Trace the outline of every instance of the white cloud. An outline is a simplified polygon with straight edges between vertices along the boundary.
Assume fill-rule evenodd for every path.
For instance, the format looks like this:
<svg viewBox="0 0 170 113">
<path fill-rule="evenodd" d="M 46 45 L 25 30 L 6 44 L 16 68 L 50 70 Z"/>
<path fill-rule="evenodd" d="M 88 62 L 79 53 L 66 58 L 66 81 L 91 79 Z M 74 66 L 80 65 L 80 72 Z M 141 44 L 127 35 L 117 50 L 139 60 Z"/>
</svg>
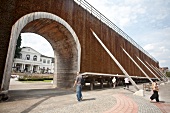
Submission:
<svg viewBox="0 0 170 113">
<path fill-rule="evenodd" d="M 51 45 L 50 44 L 45 38 L 37 34 L 31 33 L 23 33 L 21 34 L 22 40 L 22 42 L 21 47 L 28 46 L 26 47 L 30 47 L 34 49 L 40 53 L 47 56 L 54 57 L 54 52 Z"/>
<path fill-rule="evenodd" d="M 157 43 L 159 42 L 156 43 L 148 44 L 145 46 L 144 47 L 145 50 L 147 51 L 159 61 L 160 66 L 167 67 L 169 67 L 170 65 L 170 58 L 169 60 L 170 56 L 169 58 L 170 54 L 170 50 L 169 46 L 163 43 Z"/>
<path fill-rule="evenodd" d="M 144 14 L 146 12 L 146 8 L 145 6 L 141 6 L 140 3 L 142 1 L 138 0 L 131 1 L 127 0 L 120 1 L 116 0 L 118 1 L 114 0 L 116 1 L 108 0 L 101 0 L 99 3 L 98 0 L 87 0 L 89 3 L 97 9 L 109 19 L 122 29 L 127 26 L 132 24 L 133 23 L 137 23 L 138 20 L 137 19 L 138 15 Z"/>
<path fill-rule="evenodd" d="M 144 46 L 144 48 L 146 51 L 150 51 L 154 49 L 155 48 L 152 44 L 148 44 Z"/>
<path fill-rule="evenodd" d="M 162 60 L 158 61 L 162 64 L 162 63 L 166 63 L 168 61 L 164 60 Z"/>
</svg>

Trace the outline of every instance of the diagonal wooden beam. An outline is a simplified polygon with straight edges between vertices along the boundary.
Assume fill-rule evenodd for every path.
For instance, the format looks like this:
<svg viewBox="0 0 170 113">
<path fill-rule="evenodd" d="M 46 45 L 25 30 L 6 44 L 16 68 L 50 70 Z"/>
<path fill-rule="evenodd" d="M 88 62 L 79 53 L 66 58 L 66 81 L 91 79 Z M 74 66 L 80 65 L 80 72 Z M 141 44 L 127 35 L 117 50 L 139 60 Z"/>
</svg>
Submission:
<svg viewBox="0 0 170 113">
<path fill-rule="evenodd" d="M 123 47 L 121 47 L 125 53 L 133 62 L 139 69 L 141 71 L 142 71 L 143 74 L 149 79 L 152 84 L 153 82 L 151 79 L 143 70 L 136 62 L 126 51 Z"/>
<path fill-rule="evenodd" d="M 163 77 L 163 78 L 167 79 L 168 82 L 169 79 L 156 67 L 155 67 L 152 65 Z"/>
<path fill-rule="evenodd" d="M 103 43 L 98 37 L 92 29 L 90 29 L 95 37 L 101 45 L 109 55 L 112 59 L 118 66 L 122 71 L 125 75 L 130 81 L 137 91 L 139 91 L 139 89 L 137 85 L 129 75 L 126 71 L 121 65 L 118 61 L 113 55 L 107 48 Z"/>
<path fill-rule="evenodd" d="M 149 67 L 153 69 L 157 74 L 158 75 L 159 75 L 158 79 L 160 80 L 158 81 L 162 81 L 159 79 L 160 76 L 162 79 L 162 75 L 161 77 L 160 75 L 157 71 L 158 70 L 156 70 L 146 61 L 145 61 Z"/>
<path fill-rule="evenodd" d="M 155 74 L 155 72 L 154 74 L 150 68 L 149 70 L 149 67 L 137 56 L 136 56 L 141 63 L 154 75 L 159 81 L 161 81 Z"/>
</svg>

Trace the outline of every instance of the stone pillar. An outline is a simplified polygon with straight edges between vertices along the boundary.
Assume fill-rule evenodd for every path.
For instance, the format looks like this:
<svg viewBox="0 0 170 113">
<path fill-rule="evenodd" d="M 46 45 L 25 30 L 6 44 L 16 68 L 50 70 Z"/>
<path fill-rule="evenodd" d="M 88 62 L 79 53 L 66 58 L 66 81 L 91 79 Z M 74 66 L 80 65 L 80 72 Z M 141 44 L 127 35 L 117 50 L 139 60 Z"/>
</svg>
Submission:
<svg viewBox="0 0 170 113">
<path fill-rule="evenodd" d="M 23 71 L 23 64 L 21 64 L 21 69 L 20 69 L 22 73 Z"/>
<path fill-rule="evenodd" d="M 103 79 L 101 77 L 100 83 L 100 87 L 103 88 Z"/>
<path fill-rule="evenodd" d="M 33 65 L 30 65 L 30 72 L 33 73 Z"/>
<path fill-rule="evenodd" d="M 56 51 L 54 49 L 54 58 L 55 58 L 54 62 L 55 60 L 54 65 L 54 69 L 53 82 L 53 87 L 57 87 L 57 60 Z"/>
<path fill-rule="evenodd" d="M 38 65 L 36 65 L 35 70 L 37 73 L 38 71 Z"/>
<path fill-rule="evenodd" d="M 16 63 L 13 63 L 13 67 L 16 67 Z"/>
<path fill-rule="evenodd" d="M 23 72 L 25 72 L 25 64 L 23 64 Z"/>
<path fill-rule="evenodd" d="M 95 84 L 95 78 L 92 78 L 90 82 L 90 90 L 93 90 L 94 88 L 94 84 L 95 86 L 94 82 Z"/>
<path fill-rule="evenodd" d="M 112 83 L 110 79 L 112 78 L 107 78 L 107 83 L 109 87 L 112 87 Z"/>
<path fill-rule="evenodd" d="M 16 68 L 16 63 L 13 63 L 13 66 L 11 66 L 15 68 L 12 68 L 12 70 L 13 72 Z"/>
<path fill-rule="evenodd" d="M 57 87 L 62 88 L 72 88 L 76 77 L 77 75 L 77 73 L 57 73 Z"/>
</svg>

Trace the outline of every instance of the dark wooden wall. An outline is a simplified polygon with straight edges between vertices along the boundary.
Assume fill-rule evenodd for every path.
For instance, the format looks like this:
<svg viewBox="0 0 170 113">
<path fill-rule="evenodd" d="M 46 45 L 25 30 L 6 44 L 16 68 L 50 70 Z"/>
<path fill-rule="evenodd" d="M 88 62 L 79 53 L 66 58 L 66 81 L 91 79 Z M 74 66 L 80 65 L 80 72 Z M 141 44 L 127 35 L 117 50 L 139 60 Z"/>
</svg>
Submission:
<svg viewBox="0 0 170 113">
<path fill-rule="evenodd" d="M 103 23 L 72 0 L 15 0 L 1 0 L 0 3 L 0 31 L 0 69 L 0 85 L 2 82 L 3 74 L 6 58 L 10 36 L 12 25 L 14 25 L 17 20 L 23 16 L 30 13 L 35 12 L 48 12 L 56 15 L 60 17 L 66 21 L 73 29 L 77 35 L 79 39 L 81 46 L 82 53 L 81 56 L 81 72 L 91 72 L 106 73 L 119 74 L 123 74 L 121 71 L 110 57 L 95 38 L 90 30 L 90 27 L 95 32 L 116 58 L 129 74 L 133 76 L 145 76 L 141 72 L 131 60 L 126 55 L 121 48 L 122 47 L 127 51 L 142 68 L 146 72 L 152 77 L 154 76 L 137 60 L 136 55 L 142 59 L 155 66 L 158 67 L 158 62 L 156 62 L 143 53 L 123 38 L 113 30 L 107 26 Z"/>
</svg>

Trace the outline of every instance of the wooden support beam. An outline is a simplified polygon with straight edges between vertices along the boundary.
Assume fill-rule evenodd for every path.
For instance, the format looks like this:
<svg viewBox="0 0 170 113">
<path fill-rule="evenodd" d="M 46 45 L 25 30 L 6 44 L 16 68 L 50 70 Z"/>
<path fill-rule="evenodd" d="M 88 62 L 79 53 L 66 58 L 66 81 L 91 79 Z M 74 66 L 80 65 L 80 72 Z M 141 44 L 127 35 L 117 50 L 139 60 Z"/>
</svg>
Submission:
<svg viewBox="0 0 170 113">
<path fill-rule="evenodd" d="M 123 47 L 122 48 L 125 53 L 133 62 L 139 69 L 141 72 L 142 70 L 142 73 L 151 81 L 149 82 L 153 82 L 151 79 L 143 70 L 136 62 L 126 51 Z"/>
<path fill-rule="evenodd" d="M 145 61 L 149 67 L 153 69 L 157 74 L 157 76 L 158 74 L 160 78 L 161 77 L 163 79 L 161 75 L 158 73 L 156 69 L 152 67 L 149 63 Z M 160 81 L 161 81 L 159 77 L 158 79 Z"/>
<path fill-rule="evenodd" d="M 152 73 L 159 81 L 161 81 L 155 74 L 155 72 L 154 74 L 150 68 L 149 70 L 149 67 L 137 56 L 136 56 L 139 61 Z"/>
<path fill-rule="evenodd" d="M 101 45 L 109 55 L 112 59 L 118 66 L 125 75 L 130 81 L 137 91 L 139 91 L 139 87 L 137 85 L 129 75 L 126 71 L 121 65 L 118 61 L 113 55 L 107 48 L 103 43 L 98 37 L 92 29 L 91 30 L 92 32 L 95 37 Z"/>
<path fill-rule="evenodd" d="M 164 78 L 168 81 L 169 80 L 158 68 L 153 66 L 154 65 L 152 65 L 163 77 Z"/>
</svg>

